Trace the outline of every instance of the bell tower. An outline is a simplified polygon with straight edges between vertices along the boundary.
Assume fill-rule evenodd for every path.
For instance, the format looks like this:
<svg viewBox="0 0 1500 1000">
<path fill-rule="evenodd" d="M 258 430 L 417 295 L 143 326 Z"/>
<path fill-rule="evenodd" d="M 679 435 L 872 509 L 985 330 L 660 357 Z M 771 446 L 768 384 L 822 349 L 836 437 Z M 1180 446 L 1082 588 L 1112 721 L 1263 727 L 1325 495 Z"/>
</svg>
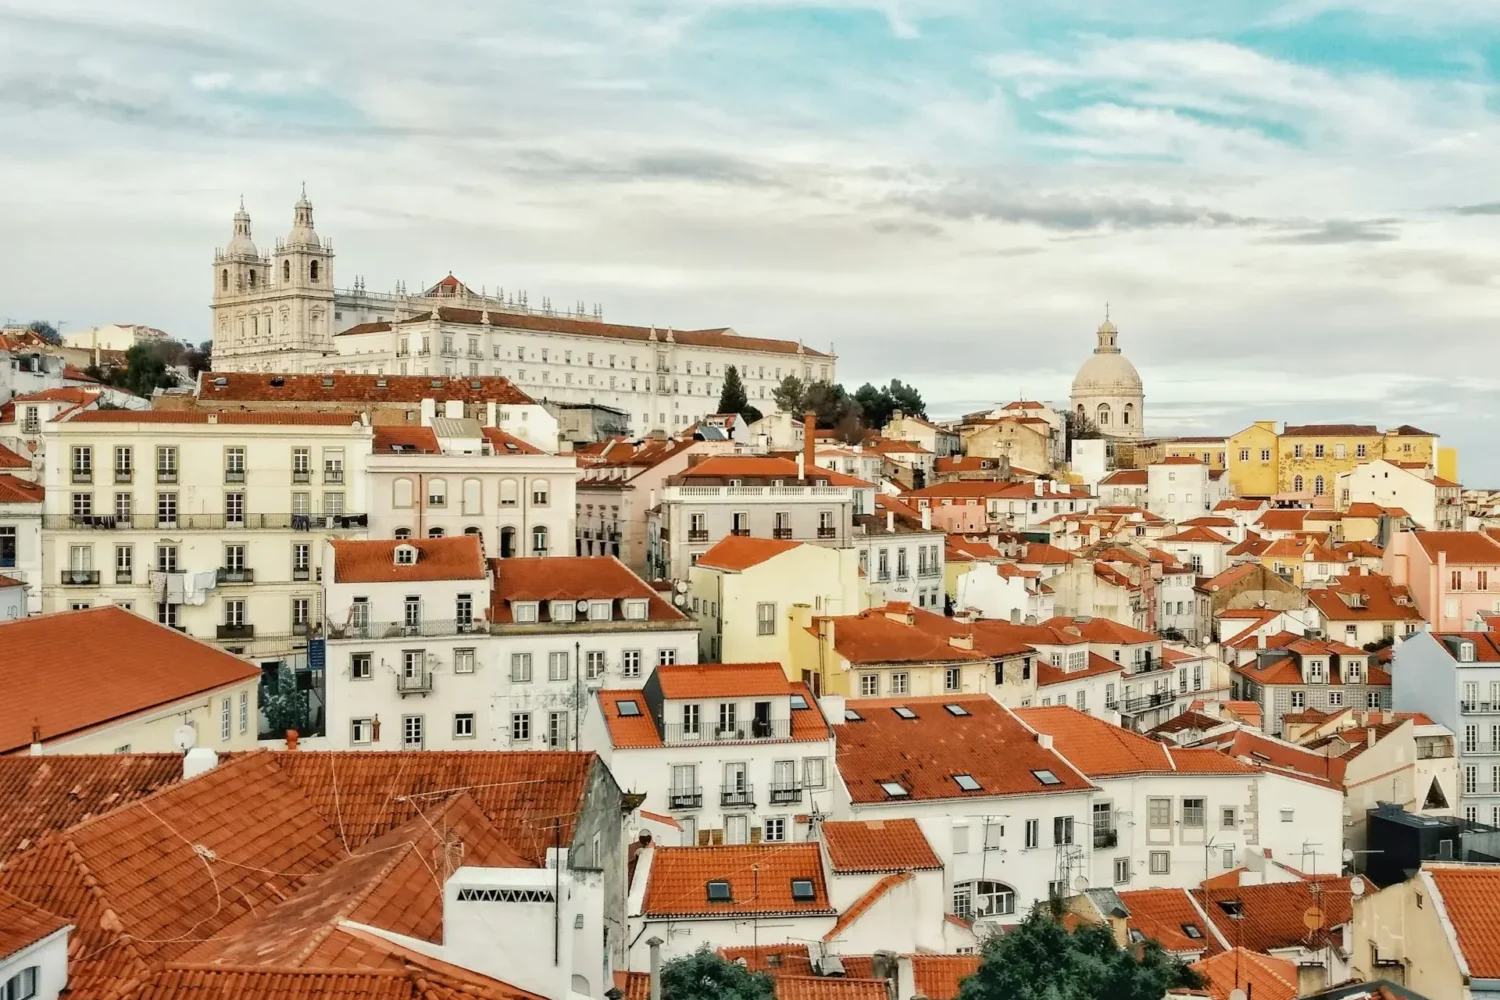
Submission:
<svg viewBox="0 0 1500 1000">
<path fill-rule="evenodd" d="M 264 306 L 272 285 L 271 261 L 260 254 L 252 239 L 250 218 L 242 198 L 233 218 L 232 238 L 226 246 L 215 251 L 213 264 L 212 293 L 212 332 L 214 367 L 220 370 L 240 370 L 246 366 L 247 357 L 257 351 L 257 344 L 269 333 Z"/>
<path fill-rule="evenodd" d="M 332 337 L 336 333 L 331 241 L 321 240 L 315 230 L 312 205 L 304 187 L 294 207 L 293 226 L 285 239 L 277 241 L 272 264 L 277 291 L 275 307 L 274 349 L 289 354 L 287 370 L 303 370 L 304 363 L 334 352 Z"/>
</svg>

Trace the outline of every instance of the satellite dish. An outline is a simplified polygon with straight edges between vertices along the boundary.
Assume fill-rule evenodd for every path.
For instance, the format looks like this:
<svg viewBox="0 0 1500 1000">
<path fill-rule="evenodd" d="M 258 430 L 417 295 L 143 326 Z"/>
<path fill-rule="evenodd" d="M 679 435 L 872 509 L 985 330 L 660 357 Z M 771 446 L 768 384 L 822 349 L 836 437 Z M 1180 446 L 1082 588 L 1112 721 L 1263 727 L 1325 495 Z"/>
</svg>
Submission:
<svg viewBox="0 0 1500 1000">
<path fill-rule="evenodd" d="M 1366 890 L 1366 885 L 1364 879 L 1359 876 L 1353 876 L 1349 883 L 1349 889 L 1352 897 L 1356 899 L 1362 897 Z"/>
<path fill-rule="evenodd" d="M 178 750 L 185 752 L 192 749 L 196 744 L 196 728 L 188 723 L 175 728 L 173 735 L 174 744 Z"/>
<path fill-rule="evenodd" d="M 1353 849 L 1345 848 L 1342 853 L 1342 858 L 1345 863 L 1349 863 L 1353 862 L 1355 855 Z"/>
<path fill-rule="evenodd" d="M 687 599 L 685 595 L 678 593 L 673 596 L 673 603 L 678 606 L 682 607 L 687 605 Z"/>
<path fill-rule="evenodd" d="M 1240 988 L 1235 988 L 1228 994 L 1228 1000 L 1247 1000 L 1247 995 L 1245 990 Z"/>
<path fill-rule="evenodd" d="M 589 601 L 585 599 L 581 599 L 576 602 L 576 610 L 587 612 L 589 608 Z"/>
<path fill-rule="evenodd" d="M 688 589 L 688 585 L 686 581 L 679 580 L 675 584 L 674 588 L 678 594 L 685 594 Z"/>
<path fill-rule="evenodd" d="M 1073 879 L 1073 886 L 1076 891 L 1083 892 L 1088 889 L 1089 883 L 1087 876 L 1080 874 Z"/>
</svg>

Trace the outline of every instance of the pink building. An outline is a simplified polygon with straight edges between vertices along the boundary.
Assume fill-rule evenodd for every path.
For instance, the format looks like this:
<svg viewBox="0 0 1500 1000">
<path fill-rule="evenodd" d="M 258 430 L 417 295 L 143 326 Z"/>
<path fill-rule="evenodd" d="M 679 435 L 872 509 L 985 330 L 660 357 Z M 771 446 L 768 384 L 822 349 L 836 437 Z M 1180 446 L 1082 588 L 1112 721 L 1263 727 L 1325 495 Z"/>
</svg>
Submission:
<svg viewBox="0 0 1500 1000">
<path fill-rule="evenodd" d="M 1384 551 L 1383 569 L 1395 585 L 1408 587 L 1418 610 L 1435 631 L 1456 631 L 1470 628 L 1477 613 L 1500 611 L 1500 543 L 1484 532 L 1419 531 L 1395 533 Z"/>
</svg>

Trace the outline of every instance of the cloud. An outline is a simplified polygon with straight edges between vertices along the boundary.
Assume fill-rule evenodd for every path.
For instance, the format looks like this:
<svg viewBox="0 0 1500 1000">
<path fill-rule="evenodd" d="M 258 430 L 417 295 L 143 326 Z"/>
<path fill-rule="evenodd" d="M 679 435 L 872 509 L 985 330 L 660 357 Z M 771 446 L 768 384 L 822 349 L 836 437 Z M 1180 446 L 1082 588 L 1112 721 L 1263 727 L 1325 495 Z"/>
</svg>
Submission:
<svg viewBox="0 0 1500 1000">
<path fill-rule="evenodd" d="M 1305 231 L 1266 239 L 1267 243 L 1286 245 L 1337 245 L 1392 242 L 1400 239 L 1400 234 L 1393 229 L 1401 220 L 1395 219 L 1349 220 L 1345 219 L 1335 219 L 1320 223 Z"/>
<path fill-rule="evenodd" d="M 980 220 L 1034 225 L 1046 230 L 1069 233 L 1109 229 L 1125 231 L 1173 227 L 1260 227 L 1263 221 L 1201 206 L 1080 196 L 1042 195 L 1031 197 L 970 187 L 956 186 L 946 190 L 924 194 L 905 194 L 893 198 L 892 202 L 928 216 L 958 220 Z"/>
<path fill-rule="evenodd" d="M 1500 215 L 1500 202 L 1486 202 L 1453 207 L 1449 210 L 1454 214 L 1462 216 L 1485 216 Z"/>
</svg>

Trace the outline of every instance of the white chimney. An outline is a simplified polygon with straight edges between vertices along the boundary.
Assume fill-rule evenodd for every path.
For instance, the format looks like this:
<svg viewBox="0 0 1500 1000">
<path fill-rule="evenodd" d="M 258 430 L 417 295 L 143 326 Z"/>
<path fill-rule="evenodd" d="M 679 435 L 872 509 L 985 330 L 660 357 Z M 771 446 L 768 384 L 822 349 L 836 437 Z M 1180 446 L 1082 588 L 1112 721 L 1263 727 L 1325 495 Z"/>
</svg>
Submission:
<svg viewBox="0 0 1500 1000">
<path fill-rule="evenodd" d="M 1051 734 L 1038 732 L 1036 735 L 1036 743 L 1044 750 L 1051 750 L 1053 747 L 1053 738 Z"/>
<path fill-rule="evenodd" d="M 888 533 L 894 533 L 894 511 L 888 510 L 886 520 L 886 529 Z"/>
<path fill-rule="evenodd" d="M 923 530 L 931 530 L 932 525 L 931 516 L 931 507 L 924 507 L 921 511 L 921 521 Z"/>
<path fill-rule="evenodd" d="M 1035 496 L 1039 497 L 1043 496 L 1044 492 L 1043 481 L 1040 479 L 1035 479 L 1033 482 Z"/>
<path fill-rule="evenodd" d="M 844 714 L 847 701 L 846 697 L 841 695 L 825 694 L 817 699 L 819 707 L 826 719 L 832 724 L 841 724 L 844 720 Z"/>
<path fill-rule="evenodd" d="M 187 780 L 217 767 L 218 759 L 217 753 L 208 747 L 193 747 L 185 753 L 183 761 L 183 779 Z"/>
</svg>

